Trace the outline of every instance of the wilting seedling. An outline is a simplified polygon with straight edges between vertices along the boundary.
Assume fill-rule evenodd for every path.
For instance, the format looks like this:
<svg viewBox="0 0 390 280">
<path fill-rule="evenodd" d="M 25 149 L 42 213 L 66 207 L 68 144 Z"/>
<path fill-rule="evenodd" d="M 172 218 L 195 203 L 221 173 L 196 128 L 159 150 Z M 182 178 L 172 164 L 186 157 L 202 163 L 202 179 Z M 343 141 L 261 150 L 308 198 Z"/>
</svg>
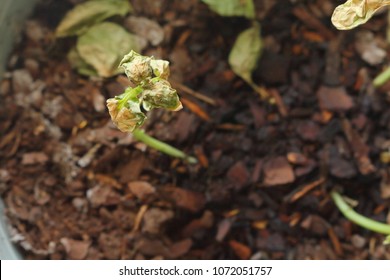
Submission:
<svg viewBox="0 0 390 280">
<path fill-rule="evenodd" d="M 123 94 L 107 100 L 107 106 L 113 123 L 123 132 L 131 132 L 135 138 L 143 142 L 153 148 L 172 156 L 184 159 L 191 163 L 196 163 L 196 159 L 188 156 L 181 151 L 165 143 L 146 135 L 142 130 L 138 129 L 145 121 L 147 117 L 146 112 L 156 108 L 162 108 L 173 111 L 177 111 L 183 108 L 176 90 L 172 88 L 170 84 L 167 80 L 169 76 L 169 62 L 164 60 L 155 59 L 152 57 L 143 56 L 132 50 L 129 54 L 125 55 L 120 64 L 128 78 L 135 87 L 128 87 Z"/>
</svg>

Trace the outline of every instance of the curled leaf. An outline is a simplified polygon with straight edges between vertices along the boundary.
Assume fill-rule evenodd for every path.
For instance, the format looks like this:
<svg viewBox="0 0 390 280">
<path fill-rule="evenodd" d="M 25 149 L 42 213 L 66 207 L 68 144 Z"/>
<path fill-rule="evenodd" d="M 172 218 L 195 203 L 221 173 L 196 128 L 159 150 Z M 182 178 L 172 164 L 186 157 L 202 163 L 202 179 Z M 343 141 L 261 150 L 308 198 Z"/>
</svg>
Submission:
<svg viewBox="0 0 390 280">
<path fill-rule="evenodd" d="M 336 7 L 333 14 L 331 19 L 334 26 L 338 29 L 343 30 L 352 29 L 360 25 L 365 23 L 373 16 L 376 11 L 385 6 L 390 5 L 390 1 L 378 0 L 349 0 L 343 4 Z"/>
<path fill-rule="evenodd" d="M 150 65 L 153 71 L 153 74 L 157 77 L 164 79 L 166 79 L 168 78 L 170 73 L 169 66 L 169 62 L 164 60 L 160 60 L 152 59 L 150 63 Z"/>
<path fill-rule="evenodd" d="M 128 33 L 125 29 L 118 25 L 110 22 L 104 22 L 91 27 L 86 33 L 79 37 L 76 48 L 78 53 L 83 60 L 94 68 L 101 77 L 110 77 L 121 72 L 117 67 L 122 57 L 132 49 L 140 49 L 139 44 L 135 35 Z"/>
<path fill-rule="evenodd" d="M 254 86 L 251 76 L 257 65 L 257 62 L 261 54 L 263 45 L 260 35 L 260 25 L 255 22 L 254 26 L 242 32 L 238 37 L 229 55 L 229 63 L 232 69 L 236 74 L 242 78 L 252 86 Z"/>
<path fill-rule="evenodd" d="M 129 80 L 135 84 L 138 84 L 142 82 L 148 82 L 148 80 L 157 77 L 163 79 L 167 79 L 170 73 L 169 66 L 169 62 L 164 60 L 155 59 L 152 57 L 143 56 L 132 50 L 122 59 L 119 65 L 125 70 L 125 74 L 128 76 Z"/>
<path fill-rule="evenodd" d="M 152 58 L 145 56 L 143 56 L 132 50 L 128 54 L 124 56 L 119 65 L 121 67 L 124 69 L 125 73 L 130 81 L 135 84 L 138 84 L 147 79 L 152 77 L 153 70 L 150 64 Z"/>
<path fill-rule="evenodd" d="M 132 88 L 128 88 L 125 93 L 120 96 L 113 98 L 107 99 L 107 106 L 113 123 L 117 126 L 120 131 L 125 132 L 131 132 L 143 124 L 147 116 L 142 112 L 140 107 L 140 103 L 136 95 L 138 92 L 134 92 Z"/>
<path fill-rule="evenodd" d="M 143 107 L 147 110 L 154 108 L 162 108 L 175 111 L 182 109 L 182 105 L 177 94 L 176 90 L 172 88 L 169 82 L 163 79 L 155 78 L 151 82 L 148 86 L 143 93 Z"/>
<path fill-rule="evenodd" d="M 56 37 L 63 37 L 83 34 L 92 26 L 110 17 L 115 15 L 119 15 L 124 16 L 132 10 L 128 0 L 99 0 L 91 1 L 91 0 L 75 6 L 73 9 L 68 12 L 62 20 L 57 28 L 55 33 Z"/>
<path fill-rule="evenodd" d="M 222 16 L 243 16 L 250 19 L 254 19 L 255 17 L 255 10 L 253 2 L 253 0 L 223 0 L 225 1 L 217 0 L 202 0 L 202 2 L 206 3 L 209 7 L 212 10 Z"/>
</svg>

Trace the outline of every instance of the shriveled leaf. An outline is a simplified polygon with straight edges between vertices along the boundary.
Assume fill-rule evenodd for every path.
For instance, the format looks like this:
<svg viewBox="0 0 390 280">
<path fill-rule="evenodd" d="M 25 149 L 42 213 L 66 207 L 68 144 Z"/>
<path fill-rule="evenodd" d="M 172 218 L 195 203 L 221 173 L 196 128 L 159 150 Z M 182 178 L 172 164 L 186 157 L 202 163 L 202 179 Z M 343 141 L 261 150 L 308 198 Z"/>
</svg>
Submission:
<svg viewBox="0 0 390 280">
<path fill-rule="evenodd" d="M 373 16 L 376 11 L 385 6 L 390 5 L 390 1 L 378 0 L 349 0 L 341 5 L 337 6 L 331 18 L 332 22 L 337 29 L 343 30 L 352 29 L 360 25 L 365 23 Z"/>
<path fill-rule="evenodd" d="M 85 32 L 92 26 L 110 17 L 115 15 L 119 15 L 123 16 L 130 12 L 132 9 L 128 0 L 98 0 L 91 1 L 91 0 L 75 6 L 73 9 L 68 12 L 62 20 L 57 28 L 55 33 L 57 37 L 63 37 L 83 34 Z"/>
<path fill-rule="evenodd" d="M 242 16 L 251 19 L 255 18 L 255 10 L 253 2 L 253 0 L 223 0 L 225 1 L 217 0 L 201 0 L 208 5 L 210 9 L 222 16 Z"/>
<path fill-rule="evenodd" d="M 122 72 L 118 69 L 118 65 L 122 58 L 122 57 L 133 49 L 139 51 L 139 44 L 135 35 L 129 33 L 122 27 L 116 24 L 108 22 L 104 22 L 96 25 L 89 29 L 86 33 L 79 37 L 76 48 L 81 58 L 88 64 L 92 66 L 97 72 L 99 76 L 105 77 L 109 77 Z"/>
<path fill-rule="evenodd" d="M 260 36 L 260 25 L 256 23 L 254 26 L 242 32 L 238 37 L 229 55 L 229 63 L 232 69 L 236 74 L 242 78 L 252 86 L 255 86 L 252 80 L 251 76 L 257 65 L 257 62 L 261 54 L 263 45 L 262 40 Z"/>
<path fill-rule="evenodd" d="M 169 82 L 163 79 L 155 78 L 150 83 L 143 93 L 143 105 L 144 109 L 148 111 L 154 108 L 163 108 L 169 110 L 177 111 L 182 109 L 182 105 L 180 101 L 176 90 L 172 88 Z"/>
<path fill-rule="evenodd" d="M 112 120 L 115 125 L 123 132 L 132 132 L 144 123 L 146 116 L 141 110 L 140 101 L 137 96 L 139 92 L 131 88 L 127 88 L 124 94 L 107 100 L 107 106 Z"/>
</svg>

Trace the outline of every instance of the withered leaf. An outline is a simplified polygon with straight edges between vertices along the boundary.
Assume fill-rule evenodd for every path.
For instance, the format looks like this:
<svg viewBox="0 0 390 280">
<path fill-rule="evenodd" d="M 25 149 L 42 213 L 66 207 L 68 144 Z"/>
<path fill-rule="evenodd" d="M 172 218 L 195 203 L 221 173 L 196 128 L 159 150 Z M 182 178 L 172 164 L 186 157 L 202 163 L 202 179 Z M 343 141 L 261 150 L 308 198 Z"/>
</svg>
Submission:
<svg viewBox="0 0 390 280">
<path fill-rule="evenodd" d="M 56 30 L 56 37 L 63 37 L 83 34 L 92 26 L 110 17 L 115 15 L 119 15 L 123 16 L 131 11 L 132 9 L 128 0 L 102 0 L 96 1 L 88 1 L 75 6 L 73 9 L 68 12 L 60 23 Z"/>
<path fill-rule="evenodd" d="M 253 0 L 226 0 L 222 1 L 218 0 L 201 0 L 208 5 L 210 9 L 222 16 L 243 16 L 252 19 L 255 17 L 255 9 L 254 5 Z"/>
<path fill-rule="evenodd" d="M 360 25 L 365 23 L 374 15 L 376 11 L 385 6 L 390 5 L 390 1 L 380 0 L 348 0 L 343 4 L 336 7 L 333 14 L 331 19 L 334 26 L 338 29 L 343 30 L 352 29 Z"/>
<path fill-rule="evenodd" d="M 127 32 L 124 28 L 116 24 L 108 22 L 104 22 L 91 27 L 86 33 L 79 37 L 76 48 L 78 53 L 83 60 L 94 68 L 101 77 L 109 77 L 122 72 L 118 67 L 119 63 L 125 54 L 129 52 L 133 49 L 139 51 L 140 47 L 136 36 Z"/>
</svg>

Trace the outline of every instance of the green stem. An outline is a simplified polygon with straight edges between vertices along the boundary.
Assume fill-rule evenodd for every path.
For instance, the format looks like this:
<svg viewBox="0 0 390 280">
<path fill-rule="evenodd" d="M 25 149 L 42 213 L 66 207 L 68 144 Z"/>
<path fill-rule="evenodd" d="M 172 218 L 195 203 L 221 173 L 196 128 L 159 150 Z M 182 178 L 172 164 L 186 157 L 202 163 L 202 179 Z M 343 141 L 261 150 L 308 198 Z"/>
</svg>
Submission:
<svg viewBox="0 0 390 280">
<path fill-rule="evenodd" d="M 379 87 L 385 84 L 390 78 L 390 67 L 389 67 L 381 73 L 373 80 L 373 84 L 375 87 Z"/>
<path fill-rule="evenodd" d="M 143 130 L 137 129 L 136 129 L 132 132 L 135 139 L 136 139 L 157 150 L 173 157 L 175 157 L 180 158 L 187 161 L 188 163 L 195 164 L 197 163 L 197 159 L 193 157 L 187 155 L 183 152 L 173 147 L 146 134 Z"/>
<path fill-rule="evenodd" d="M 126 105 L 129 100 L 136 100 L 138 99 L 138 95 L 143 91 L 143 88 L 139 86 L 138 86 L 134 88 L 129 87 L 125 90 L 123 98 L 119 101 L 118 106 L 119 111 L 122 107 Z"/>
<path fill-rule="evenodd" d="M 371 230 L 375 232 L 384 234 L 389 235 L 390 233 L 390 225 L 388 224 L 381 223 L 374 220 L 368 218 L 356 212 L 347 204 L 339 193 L 335 191 L 331 191 L 331 196 L 334 202 L 338 208 L 344 215 L 347 218 L 351 221 L 369 230 Z"/>
</svg>

